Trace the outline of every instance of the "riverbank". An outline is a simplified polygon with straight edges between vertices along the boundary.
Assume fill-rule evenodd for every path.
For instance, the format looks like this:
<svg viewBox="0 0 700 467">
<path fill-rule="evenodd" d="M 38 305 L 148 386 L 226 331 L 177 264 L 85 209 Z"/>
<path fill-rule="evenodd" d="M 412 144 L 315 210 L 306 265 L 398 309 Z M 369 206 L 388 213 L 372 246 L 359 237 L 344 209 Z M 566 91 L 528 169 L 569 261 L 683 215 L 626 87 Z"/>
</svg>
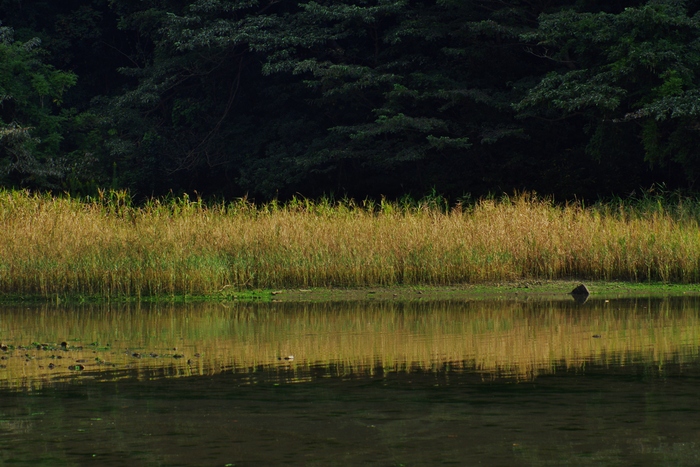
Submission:
<svg viewBox="0 0 700 467">
<path fill-rule="evenodd" d="M 468 301 L 493 300 L 573 300 L 570 293 L 582 281 L 560 280 L 551 281 L 526 281 L 471 285 L 432 287 L 410 286 L 412 287 L 345 288 L 282 289 L 271 291 L 260 291 L 257 296 L 242 295 L 234 299 L 243 301 L 258 300 L 268 300 L 282 302 L 364 301 L 402 301 L 461 300 Z M 607 299 L 640 297 L 700 296 L 700 284 L 635 283 L 594 281 L 585 283 L 591 293 L 590 299 Z"/>
<path fill-rule="evenodd" d="M 529 195 L 484 200 L 449 207 L 440 199 L 397 202 L 313 201 L 305 200 L 255 205 L 246 200 L 210 205 L 186 197 L 168 200 L 153 200 L 142 206 L 133 206 L 124 192 L 103 193 L 99 198 L 83 200 L 36 195 L 21 191 L 1 191 L 0 198 L 0 294 L 5 301 L 39 297 L 44 300 L 123 301 L 197 299 L 284 299 L 285 294 L 302 296 L 312 290 L 311 296 L 330 296 L 342 290 L 362 290 L 350 294 L 411 296 L 413 289 L 460 291 L 474 295 L 483 287 L 533 293 L 539 285 L 576 278 L 588 283 L 598 282 L 639 284 L 686 284 L 687 288 L 700 281 L 700 202 L 691 199 L 622 201 L 586 207 L 579 203 L 561 205 Z"/>
<path fill-rule="evenodd" d="M 401 286 L 346 288 L 302 288 L 239 290 L 228 289 L 207 295 L 169 295 L 133 297 L 125 296 L 110 297 L 75 295 L 57 295 L 50 297 L 34 295 L 4 294 L 0 296 L 0 304 L 11 305 L 52 303 L 58 305 L 78 305 L 108 303 L 141 303 L 164 304 L 207 303 L 248 303 L 263 302 L 300 303 L 380 301 L 406 302 L 423 301 L 545 301 L 575 300 L 570 292 L 584 282 L 568 280 L 527 281 L 447 286 Z M 624 282 L 594 281 L 585 283 L 591 293 L 588 299 L 597 300 L 643 297 L 651 298 L 700 296 L 700 284 L 638 283 Z"/>
</svg>

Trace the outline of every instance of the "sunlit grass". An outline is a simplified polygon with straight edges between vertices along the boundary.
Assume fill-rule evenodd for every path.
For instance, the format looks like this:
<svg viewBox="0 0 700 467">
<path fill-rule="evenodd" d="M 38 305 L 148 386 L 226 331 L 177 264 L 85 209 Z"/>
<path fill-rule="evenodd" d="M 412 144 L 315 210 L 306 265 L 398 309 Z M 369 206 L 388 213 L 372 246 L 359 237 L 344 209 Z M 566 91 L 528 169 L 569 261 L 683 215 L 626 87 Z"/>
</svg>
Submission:
<svg viewBox="0 0 700 467">
<path fill-rule="evenodd" d="M 210 294 L 227 289 L 342 286 L 439 285 L 532 279 L 569 279 L 653 281 L 688 283 L 700 280 L 700 200 L 645 199 L 587 206 L 577 203 L 562 205 L 529 194 L 485 200 L 448 208 L 442 200 L 366 202 L 294 199 L 290 202 L 255 205 L 245 200 L 209 205 L 186 197 L 152 201 L 136 208 L 124 192 L 104 193 L 96 199 L 80 200 L 4 190 L 0 194 L 0 292 L 50 297 L 63 294 L 101 297 Z"/>
</svg>

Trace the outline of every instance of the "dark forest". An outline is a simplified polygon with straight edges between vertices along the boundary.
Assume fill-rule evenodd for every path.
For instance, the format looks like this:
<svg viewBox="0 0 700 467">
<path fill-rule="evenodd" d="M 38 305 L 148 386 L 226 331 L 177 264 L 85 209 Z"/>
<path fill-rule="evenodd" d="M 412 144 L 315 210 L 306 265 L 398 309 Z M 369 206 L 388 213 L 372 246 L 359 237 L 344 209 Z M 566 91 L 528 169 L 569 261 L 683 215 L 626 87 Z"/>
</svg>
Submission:
<svg viewBox="0 0 700 467">
<path fill-rule="evenodd" d="M 101 189 L 125 189 L 138 198 L 184 193 L 220 199 L 248 196 L 254 200 L 287 199 L 293 195 L 365 198 L 417 196 L 435 192 L 452 200 L 518 191 L 533 191 L 560 199 L 597 199 L 629 195 L 651 189 L 697 192 L 700 169 L 700 1 L 505 0 L 91 0 L 33 1 L 1 0 L 0 13 L 0 186 L 90 195 Z"/>
</svg>

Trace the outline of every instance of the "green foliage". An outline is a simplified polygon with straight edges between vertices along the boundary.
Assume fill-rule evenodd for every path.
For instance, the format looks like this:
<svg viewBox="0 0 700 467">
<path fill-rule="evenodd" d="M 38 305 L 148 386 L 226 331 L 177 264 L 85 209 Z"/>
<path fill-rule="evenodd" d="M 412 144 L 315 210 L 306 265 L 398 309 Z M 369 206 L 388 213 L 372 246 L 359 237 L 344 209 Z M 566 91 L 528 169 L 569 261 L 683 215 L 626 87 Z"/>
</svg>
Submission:
<svg viewBox="0 0 700 467">
<path fill-rule="evenodd" d="M 507 59 L 521 51 L 503 40 L 517 40 L 518 29 L 494 22 L 480 5 L 448 2 L 369 1 L 264 3 L 252 1 L 209 1 L 194 2 L 179 15 L 170 13 L 160 29 L 159 55 L 136 91 L 145 105 L 172 105 L 180 121 L 183 98 L 174 96 L 167 104 L 162 89 L 171 96 L 178 95 L 180 86 L 187 86 L 187 118 L 215 129 L 207 135 L 207 157 L 239 176 L 237 182 L 246 191 L 271 196 L 304 182 L 344 192 L 371 194 L 404 191 L 412 184 L 420 195 L 445 176 L 439 168 L 446 161 L 453 166 L 461 163 L 476 143 L 492 145 L 522 137 L 522 126 L 512 119 L 512 92 L 504 82 L 519 79 L 523 70 L 505 69 L 488 55 L 489 50 Z M 191 71 L 206 63 L 216 72 L 201 71 L 201 87 L 215 88 L 219 79 L 237 83 L 231 112 L 212 111 L 225 97 L 210 98 L 193 94 L 190 82 L 178 81 L 169 64 L 186 61 L 177 68 Z M 201 144 L 183 156 L 191 167 L 202 167 Z M 246 141 L 228 144 L 244 128 Z M 178 135 L 179 147 L 192 148 Z M 259 108 L 246 107 L 248 102 L 256 102 Z M 376 177 L 383 179 L 383 186 L 376 186 Z M 212 115 L 221 118 L 210 123 Z"/>
<path fill-rule="evenodd" d="M 43 62 L 44 53 L 38 39 L 22 42 L 13 40 L 13 30 L 2 26 L 0 33 L 0 112 L 0 179 L 6 184 L 17 183 L 49 188 L 67 177 L 70 162 L 59 157 L 64 126 L 70 118 L 70 114 L 59 109 L 66 90 L 76 84 L 76 74 L 59 70 Z"/>
<path fill-rule="evenodd" d="M 310 197 L 332 194 L 376 199 L 423 195 L 434 188 L 454 200 L 465 193 L 483 194 L 530 190 L 566 197 L 590 198 L 628 192 L 657 181 L 692 188 L 700 169 L 698 154 L 700 38 L 698 2 L 671 0 L 627 0 L 623 2 L 519 0 L 397 0 L 103 0 L 18 3 L 0 0 L 0 16 L 16 30 L 3 29 L 0 70 L 0 184 L 55 188 L 94 195 L 99 187 L 128 188 L 138 196 L 195 191 L 216 197 L 292 198 L 297 192 Z"/>
<path fill-rule="evenodd" d="M 698 130 L 700 104 L 697 85 L 700 62 L 700 17 L 688 13 L 685 1 L 658 0 L 636 7 L 629 7 L 618 13 L 580 13 L 570 10 L 540 16 L 539 29 L 522 35 L 522 39 L 531 44 L 530 53 L 558 64 L 558 68 L 541 79 L 514 108 L 524 116 L 538 115 L 550 118 L 569 118 L 583 114 L 592 128 L 614 124 L 640 139 L 647 162 L 664 164 L 670 161 L 680 164 L 691 182 L 695 180 L 700 160 L 695 155 L 699 137 Z M 597 142 L 587 148 L 601 158 L 607 157 L 608 147 Z"/>
</svg>

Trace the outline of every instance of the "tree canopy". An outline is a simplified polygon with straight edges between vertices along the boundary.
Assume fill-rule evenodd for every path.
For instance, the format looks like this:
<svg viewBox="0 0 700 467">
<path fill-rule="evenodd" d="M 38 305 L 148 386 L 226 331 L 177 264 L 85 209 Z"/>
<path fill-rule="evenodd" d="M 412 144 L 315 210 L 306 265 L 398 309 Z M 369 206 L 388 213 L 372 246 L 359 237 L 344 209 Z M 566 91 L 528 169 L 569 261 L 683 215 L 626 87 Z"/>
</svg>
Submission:
<svg viewBox="0 0 700 467">
<path fill-rule="evenodd" d="M 693 191 L 700 176 L 699 114 L 700 26 L 698 2 L 675 0 L 605 2 L 598 0 L 500 0 L 315 0 L 104 0 L 29 3 L 18 9 L 15 1 L 0 0 L 2 27 L 0 78 L 2 120 L 0 130 L 0 184 L 86 192 L 102 187 L 127 188 L 140 196 L 195 191 L 206 196 L 284 198 L 297 194 L 366 197 L 421 195 L 433 190 L 453 198 L 531 189 L 564 198 L 621 195 L 655 184 Z"/>
</svg>

